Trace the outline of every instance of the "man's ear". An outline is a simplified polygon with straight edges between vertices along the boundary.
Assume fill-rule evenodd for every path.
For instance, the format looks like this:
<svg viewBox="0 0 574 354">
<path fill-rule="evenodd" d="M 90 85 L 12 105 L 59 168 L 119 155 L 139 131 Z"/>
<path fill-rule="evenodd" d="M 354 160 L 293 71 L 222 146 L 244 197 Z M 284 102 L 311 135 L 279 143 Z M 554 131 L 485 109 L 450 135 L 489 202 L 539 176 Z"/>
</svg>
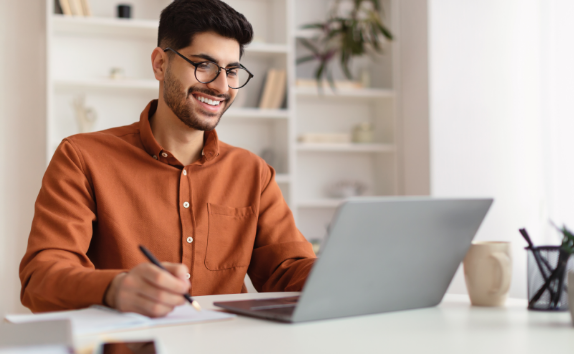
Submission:
<svg viewBox="0 0 574 354">
<path fill-rule="evenodd" d="M 163 81 L 165 77 L 165 73 L 167 68 L 167 53 L 163 52 L 165 51 L 159 47 L 156 47 L 153 51 L 151 56 L 152 66 L 154 73 L 155 78 L 159 81 Z"/>
</svg>

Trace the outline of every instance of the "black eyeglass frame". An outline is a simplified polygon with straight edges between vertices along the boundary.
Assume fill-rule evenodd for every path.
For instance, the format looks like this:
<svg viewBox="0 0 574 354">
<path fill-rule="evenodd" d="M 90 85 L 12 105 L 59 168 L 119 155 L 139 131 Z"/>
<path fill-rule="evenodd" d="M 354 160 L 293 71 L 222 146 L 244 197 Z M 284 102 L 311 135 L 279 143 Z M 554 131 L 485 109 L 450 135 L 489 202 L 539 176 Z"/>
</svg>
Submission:
<svg viewBox="0 0 574 354">
<path fill-rule="evenodd" d="M 208 60 L 206 60 L 199 62 L 194 62 L 187 58 L 183 55 L 177 51 L 169 47 L 168 47 L 164 49 L 163 48 L 164 52 L 171 51 L 173 52 L 189 63 L 195 67 L 194 75 L 197 81 L 204 84 L 208 84 L 216 80 L 221 72 L 221 70 L 225 70 L 227 76 L 230 71 L 237 68 L 229 68 L 229 69 L 219 66 L 218 64 Z M 197 78 L 197 69 L 199 65 L 206 62 L 212 63 L 217 66 L 218 70 L 217 74 L 211 81 L 205 82 L 202 81 Z M 232 87 L 228 84 L 228 87 L 232 89 L 239 89 L 245 87 L 247 84 L 254 76 L 248 69 L 241 64 L 239 64 L 239 68 L 243 69 L 249 74 L 249 78 L 247 79 L 246 83 L 241 86 L 236 88 Z"/>
</svg>

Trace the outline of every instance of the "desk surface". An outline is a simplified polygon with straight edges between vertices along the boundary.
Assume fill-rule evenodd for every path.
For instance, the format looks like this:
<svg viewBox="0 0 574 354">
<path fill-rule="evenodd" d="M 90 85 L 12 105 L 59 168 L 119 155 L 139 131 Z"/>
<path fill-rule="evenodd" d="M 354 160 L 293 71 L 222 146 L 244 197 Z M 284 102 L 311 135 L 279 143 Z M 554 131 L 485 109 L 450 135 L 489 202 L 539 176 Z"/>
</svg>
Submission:
<svg viewBox="0 0 574 354">
<path fill-rule="evenodd" d="M 369 352 L 408 353 L 543 353 L 556 354 L 574 351 L 574 331 L 569 312 L 551 313 L 526 311 L 526 300 L 509 299 L 505 307 L 499 308 L 471 307 L 467 296 L 457 295 L 446 295 L 439 307 L 407 311 L 296 324 L 285 324 L 239 316 L 234 319 L 226 321 L 121 332 L 98 336 L 83 336 L 75 338 L 77 348 L 87 348 L 103 340 L 131 340 L 157 338 L 166 353 L 314 353 L 365 353 Z M 195 297 L 205 309 L 214 309 L 212 302 L 241 299 L 286 296 L 298 293 L 244 294 Z"/>
</svg>

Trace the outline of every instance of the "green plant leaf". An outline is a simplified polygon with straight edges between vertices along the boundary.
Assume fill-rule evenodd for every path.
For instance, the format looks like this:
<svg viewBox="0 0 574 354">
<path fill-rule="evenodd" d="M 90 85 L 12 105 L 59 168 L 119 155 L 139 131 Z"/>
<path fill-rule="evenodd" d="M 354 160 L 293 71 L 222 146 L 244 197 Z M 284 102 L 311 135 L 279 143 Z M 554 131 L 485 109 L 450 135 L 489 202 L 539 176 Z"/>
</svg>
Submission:
<svg viewBox="0 0 574 354">
<path fill-rule="evenodd" d="M 320 57 L 321 55 L 320 50 L 310 41 L 304 38 L 300 38 L 299 40 L 302 45 L 313 53 L 316 57 Z"/>
<path fill-rule="evenodd" d="M 313 55 L 311 55 L 309 56 L 301 57 L 296 60 L 297 65 L 307 62 L 312 61 L 317 59 L 317 57 Z"/>
</svg>

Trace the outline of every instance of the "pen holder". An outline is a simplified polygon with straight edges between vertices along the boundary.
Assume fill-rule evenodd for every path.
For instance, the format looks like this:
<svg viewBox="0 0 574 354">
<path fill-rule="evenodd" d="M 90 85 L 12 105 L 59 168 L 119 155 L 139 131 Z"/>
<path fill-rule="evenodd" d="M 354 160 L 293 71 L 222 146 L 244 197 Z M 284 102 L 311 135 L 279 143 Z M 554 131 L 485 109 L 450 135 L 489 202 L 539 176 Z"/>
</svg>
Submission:
<svg viewBox="0 0 574 354">
<path fill-rule="evenodd" d="M 568 255 L 562 255 L 563 259 L 561 259 L 561 246 L 543 246 L 532 248 L 526 248 L 528 255 L 527 263 L 528 289 L 529 309 L 543 311 L 568 311 L 568 289 L 567 280 L 569 271 L 574 270 L 574 263 Z"/>
</svg>

